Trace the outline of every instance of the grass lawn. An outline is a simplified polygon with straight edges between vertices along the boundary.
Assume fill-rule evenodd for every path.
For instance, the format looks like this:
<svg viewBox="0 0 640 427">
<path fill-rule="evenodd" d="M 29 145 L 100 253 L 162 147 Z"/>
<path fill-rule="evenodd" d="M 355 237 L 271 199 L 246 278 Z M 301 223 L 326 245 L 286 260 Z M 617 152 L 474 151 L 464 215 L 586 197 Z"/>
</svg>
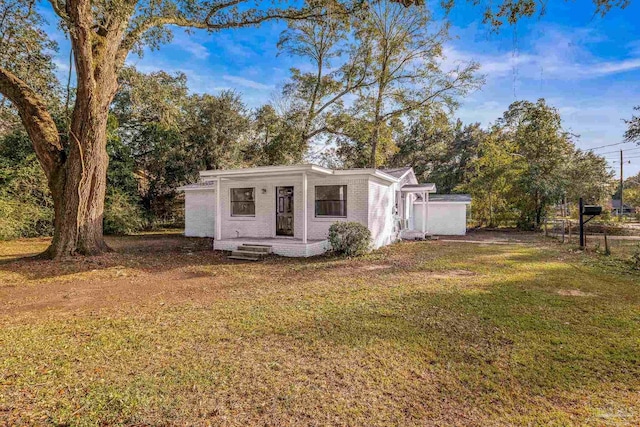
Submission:
<svg viewBox="0 0 640 427">
<path fill-rule="evenodd" d="M 397 244 L 356 260 L 330 258 L 296 259 L 272 258 L 260 263 L 233 263 L 208 249 L 209 241 L 162 235 L 110 239 L 116 253 L 90 259 L 56 263 L 19 258 L 45 249 L 47 240 L 0 241 L 0 425 L 356 425 L 479 426 L 512 425 L 640 425 L 640 275 L 595 255 L 574 252 L 553 242 L 490 244 L 434 241 Z"/>
</svg>

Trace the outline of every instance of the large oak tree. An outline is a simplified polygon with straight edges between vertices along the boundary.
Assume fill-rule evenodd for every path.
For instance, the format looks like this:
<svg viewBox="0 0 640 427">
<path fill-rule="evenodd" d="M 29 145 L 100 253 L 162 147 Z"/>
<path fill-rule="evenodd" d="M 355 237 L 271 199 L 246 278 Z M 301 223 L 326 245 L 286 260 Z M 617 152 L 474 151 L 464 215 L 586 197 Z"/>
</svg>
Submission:
<svg viewBox="0 0 640 427">
<path fill-rule="evenodd" d="M 364 5 L 363 1 L 342 2 L 334 0 L 306 2 L 294 1 L 202 0 L 48 0 L 59 20 L 59 28 L 69 37 L 76 74 L 75 100 L 66 128 L 60 128 L 54 119 L 43 93 L 30 79 L 20 55 L 14 56 L 15 60 L 0 62 L 0 93 L 14 105 L 31 140 L 38 159 L 45 173 L 54 203 L 55 216 L 53 241 L 45 254 L 52 259 L 75 254 L 96 254 L 109 250 L 103 239 L 103 217 L 108 159 L 106 148 L 106 135 L 109 108 L 118 90 L 118 76 L 130 52 L 140 51 L 144 45 L 155 47 L 170 39 L 170 27 L 183 27 L 216 31 L 257 25 L 268 20 L 281 19 L 322 19 L 322 11 L 328 7 L 346 13 Z M 10 4 L 14 19 L 0 18 L 1 29 L 19 28 L 25 34 L 38 25 L 35 0 L 12 0 Z M 27 37 L 8 30 L 13 36 L 0 39 L 0 50 L 18 50 Z"/>
</svg>

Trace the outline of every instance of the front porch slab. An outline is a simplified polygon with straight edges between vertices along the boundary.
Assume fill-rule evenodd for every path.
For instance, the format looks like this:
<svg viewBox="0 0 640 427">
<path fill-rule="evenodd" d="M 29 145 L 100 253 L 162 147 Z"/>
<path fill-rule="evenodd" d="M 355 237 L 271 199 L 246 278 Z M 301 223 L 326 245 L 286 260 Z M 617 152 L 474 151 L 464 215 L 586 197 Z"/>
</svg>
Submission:
<svg viewBox="0 0 640 427">
<path fill-rule="evenodd" d="M 308 240 L 307 243 L 303 243 L 302 239 L 288 238 L 264 238 L 241 237 L 237 238 L 231 238 L 219 240 L 214 240 L 214 250 L 233 251 L 237 250 L 240 245 L 266 245 L 271 246 L 273 254 L 288 257 L 307 257 L 320 255 L 329 250 L 331 246 L 327 240 Z"/>
</svg>

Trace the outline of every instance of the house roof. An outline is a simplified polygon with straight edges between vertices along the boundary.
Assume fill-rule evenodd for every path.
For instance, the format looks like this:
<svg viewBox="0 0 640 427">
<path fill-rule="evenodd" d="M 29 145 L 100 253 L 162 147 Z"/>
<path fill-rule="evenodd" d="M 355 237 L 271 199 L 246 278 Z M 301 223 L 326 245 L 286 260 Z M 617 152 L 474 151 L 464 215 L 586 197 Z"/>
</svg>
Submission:
<svg viewBox="0 0 640 427">
<path fill-rule="evenodd" d="M 621 204 L 619 199 L 612 199 L 612 207 L 617 209 L 620 208 L 620 204 Z M 633 208 L 629 205 L 625 203 L 624 204 L 624 209 L 630 209 Z"/>
<path fill-rule="evenodd" d="M 301 165 L 275 166 L 269 166 L 249 168 L 222 170 L 209 170 L 200 172 L 200 177 L 207 181 L 218 179 L 231 178 L 256 177 L 280 176 L 305 173 L 328 176 L 329 175 L 360 175 L 364 174 L 374 176 L 390 182 L 399 182 L 398 178 L 383 171 L 378 169 L 367 168 L 359 169 L 353 169 L 335 170 L 312 164 L 303 164 Z"/>
<path fill-rule="evenodd" d="M 397 178 L 402 178 L 405 174 L 411 170 L 412 170 L 412 167 L 400 167 L 402 168 L 381 169 L 381 171 L 389 175 L 393 176 Z"/>
<path fill-rule="evenodd" d="M 468 194 L 434 194 L 429 196 L 429 202 L 450 202 L 467 203 L 471 203 L 471 196 Z"/>
<path fill-rule="evenodd" d="M 200 171 L 200 177 L 227 177 L 247 175 L 274 175 L 291 173 L 306 172 L 321 174 L 332 174 L 333 170 L 312 164 L 303 164 L 301 165 L 269 166 L 265 166 L 249 168 L 225 169 L 210 170 Z"/>
</svg>

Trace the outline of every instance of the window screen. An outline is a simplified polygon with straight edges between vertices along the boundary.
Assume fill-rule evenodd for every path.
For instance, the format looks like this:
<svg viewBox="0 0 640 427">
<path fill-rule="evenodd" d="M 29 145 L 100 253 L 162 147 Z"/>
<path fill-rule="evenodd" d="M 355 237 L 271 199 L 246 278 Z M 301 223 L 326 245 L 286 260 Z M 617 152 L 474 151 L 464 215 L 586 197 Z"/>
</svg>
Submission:
<svg viewBox="0 0 640 427">
<path fill-rule="evenodd" d="M 315 216 L 320 217 L 347 217 L 347 185 L 333 185 L 331 186 L 315 186 Z"/>
</svg>

